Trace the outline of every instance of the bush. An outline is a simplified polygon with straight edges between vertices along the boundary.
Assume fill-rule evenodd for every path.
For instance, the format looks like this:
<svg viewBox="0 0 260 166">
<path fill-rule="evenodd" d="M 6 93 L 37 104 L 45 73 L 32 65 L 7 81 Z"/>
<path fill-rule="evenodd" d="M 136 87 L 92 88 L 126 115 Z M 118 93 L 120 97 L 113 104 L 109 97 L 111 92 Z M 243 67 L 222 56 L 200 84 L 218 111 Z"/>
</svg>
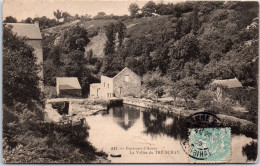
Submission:
<svg viewBox="0 0 260 166">
<path fill-rule="evenodd" d="M 198 100 L 198 103 L 200 107 L 207 108 L 211 106 L 214 101 L 213 101 L 215 98 L 214 93 L 210 91 L 206 90 L 202 90 L 204 91 L 200 91 L 199 94 L 196 99 Z"/>
<path fill-rule="evenodd" d="M 3 158 L 4 162 L 9 163 L 86 163 L 95 160 L 96 156 L 103 156 L 106 155 L 102 152 L 97 152 L 96 150 L 86 139 L 88 136 L 87 128 L 80 126 L 61 126 L 53 124 L 37 123 L 37 124 L 33 121 L 25 121 L 24 120 L 12 125 L 10 124 L 5 128 L 9 130 L 4 134 L 3 141 Z M 27 112 L 26 115 L 32 119 L 34 119 L 33 114 L 29 115 Z M 23 119 L 24 117 L 20 118 Z"/>
<path fill-rule="evenodd" d="M 49 86 L 45 86 L 44 89 L 44 95 L 46 99 L 56 98 L 57 97 L 56 88 L 56 87 Z"/>
</svg>

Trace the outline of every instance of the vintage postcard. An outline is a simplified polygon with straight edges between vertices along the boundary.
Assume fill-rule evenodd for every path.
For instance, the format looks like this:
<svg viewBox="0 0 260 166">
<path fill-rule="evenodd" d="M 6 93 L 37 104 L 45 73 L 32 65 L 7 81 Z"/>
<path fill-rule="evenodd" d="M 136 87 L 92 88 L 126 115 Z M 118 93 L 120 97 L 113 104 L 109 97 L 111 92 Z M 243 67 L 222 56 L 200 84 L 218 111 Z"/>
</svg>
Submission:
<svg viewBox="0 0 260 166">
<path fill-rule="evenodd" d="M 258 88 L 259 34 L 259 1 L 165 1 L 121 0 L 114 1 L 70 0 L 5 0 L 3 4 L 3 28 L 2 70 L 3 86 L 2 93 L 3 97 L 2 162 L 7 163 L 58 163 L 62 164 L 93 163 L 182 163 L 186 164 L 199 163 L 256 163 L 258 159 Z"/>
</svg>

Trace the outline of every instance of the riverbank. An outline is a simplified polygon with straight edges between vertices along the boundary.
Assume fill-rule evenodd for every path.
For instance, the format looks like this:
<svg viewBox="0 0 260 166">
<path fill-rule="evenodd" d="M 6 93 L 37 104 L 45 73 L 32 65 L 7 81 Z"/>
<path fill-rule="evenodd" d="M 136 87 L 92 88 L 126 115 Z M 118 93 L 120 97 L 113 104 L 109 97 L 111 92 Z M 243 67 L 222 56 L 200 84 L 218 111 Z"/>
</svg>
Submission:
<svg viewBox="0 0 260 166">
<path fill-rule="evenodd" d="M 70 121 L 71 124 L 80 122 L 82 118 L 96 114 L 100 111 L 103 111 L 107 109 L 107 106 L 106 101 L 102 100 L 83 99 L 63 98 L 56 98 L 52 99 L 46 100 L 44 114 L 45 112 L 45 121 L 48 122 L 52 122 L 56 123 L 64 121 Z M 67 108 L 64 107 L 66 107 L 66 103 L 68 104 Z"/>
<path fill-rule="evenodd" d="M 98 151 L 95 147 L 92 146 L 88 140 L 88 133 L 89 127 L 87 123 L 82 123 L 82 119 L 85 119 L 85 117 L 94 115 L 98 113 L 107 109 L 106 105 L 106 101 L 100 100 L 79 99 L 67 98 L 56 98 L 52 99 L 45 100 L 45 107 L 44 112 L 45 116 L 43 125 L 47 125 L 56 126 L 52 130 L 56 131 L 58 127 L 59 132 L 64 133 L 61 135 L 65 135 L 71 139 L 69 143 L 72 146 L 79 149 L 79 153 L 84 155 L 84 161 L 79 163 L 110 163 L 111 161 L 107 159 L 107 154 L 102 151 Z M 68 104 L 66 107 L 66 103 Z"/>
<path fill-rule="evenodd" d="M 182 117 L 188 117 L 198 112 L 204 112 L 204 109 L 188 110 L 184 108 L 186 107 L 176 107 L 172 105 L 168 104 L 163 104 L 159 102 L 156 103 L 154 102 L 147 101 L 141 100 L 137 98 L 124 98 L 124 99 L 123 103 L 129 105 L 133 105 L 131 106 L 146 108 L 147 111 L 155 109 L 155 110 L 159 110 L 162 113 L 164 113 L 168 115 Z M 257 138 L 257 124 L 254 123 L 247 120 L 232 116 L 223 114 L 217 114 L 215 115 L 221 119 L 221 126 L 226 127 L 233 127 L 234 129 L 234 133 L 236 133 L 240 131 L 254 138 Z"/>
</svg>

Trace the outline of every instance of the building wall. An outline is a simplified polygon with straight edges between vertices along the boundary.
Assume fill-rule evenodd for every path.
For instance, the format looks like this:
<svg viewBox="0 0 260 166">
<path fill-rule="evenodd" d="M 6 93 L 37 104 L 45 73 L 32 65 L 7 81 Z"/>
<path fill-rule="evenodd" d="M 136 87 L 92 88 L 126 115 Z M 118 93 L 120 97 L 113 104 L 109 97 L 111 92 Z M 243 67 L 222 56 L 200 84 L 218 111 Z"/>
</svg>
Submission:
<svg viewBox="0 0 260 166">
<path fill-rule="evenodd" d="M 118 75 L 113 78 L 110 78 L 105 76 L 101 76 L 101 83 L 94 84 L 90 84 L 90 93 L 89 97 L 92 98 L 101 98 L 105 99 L 113 97 L 123 97 L 131 95 L 138 96 L 140 96 L 141 86 L 141 78 L 129 69 L 125 69 L 118 74 Z M 128 76 L 127 81 L 125 77 L 125 76 Z M 97 96 L 97 89 L 99 89 L 98 94 Z"/>
<path fill-rule="evenodd" d="M 44 76 L 43 78 L 43 55 L 42 44 L 42 40 L 27 40 L 26 43 L 32 47 L 33 47 L 34 51 L 35 54 L 37 59 L 37 63 L 40 67 L 41 68 L 38 74 L 38 76 L 39 76 L 41 80 L 40 79 L 40 84 L 39 86 L 42 91 L 43 91 L 44 87 L 43 80 Z"/>
<path fill-rule="evenodd" d="M 113 97 L 113 78 L 110 78 L 105 76 L 101 76 L 100 92 L 101 92 L 100 94 L 101 98 L 108 98 Z"/>
<path fill-rule="evenodd" d="M 82 90 L 80 89 L 61 89 L 59 90 L 60 92 L 59 97 L 81 97 L 82 95 Z"/>
<path fill-rule="evenodd" d="M 140 95 L 141 87 L 141 81 L 140 77 L 133 72 L 129 69 L 124 69 L 126 70 L 121 71 L 118 75 L 114 77 L 113 82 L 114 80 L 114 84 L 113 86 L 114 92 L 116 97 L 125 97 L 131 95 L 138 96 Z M 129 78 L 126 78 L 127 77 Z"/>
<path fill-rule="evenodd" d="M 94 84 L 90 84 L 90 91 L 89 98 L 99 98 L 100 97 L 101 89 L 100 90 L 101 83 L 92 83 Z"/>
</svg>

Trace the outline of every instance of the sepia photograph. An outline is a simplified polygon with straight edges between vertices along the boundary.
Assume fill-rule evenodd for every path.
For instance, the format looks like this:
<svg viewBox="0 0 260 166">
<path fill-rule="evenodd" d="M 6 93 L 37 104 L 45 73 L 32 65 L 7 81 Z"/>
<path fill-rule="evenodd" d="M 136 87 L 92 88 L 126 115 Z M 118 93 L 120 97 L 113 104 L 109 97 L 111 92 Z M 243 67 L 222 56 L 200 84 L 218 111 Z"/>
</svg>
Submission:
<svg viewBox="0 0 260 166">
<path fill-rule="evenodd" d="M 258 77 L 259 45 L 259 1 L 227 1 L 119 0 L 4 0 L 2 5 L 2 162 L 8 164 L 128 164 L 155 163 L 183 164 L 204 163 L 210 164 L 219 163 L 258 163 Z"/>
</svg>

